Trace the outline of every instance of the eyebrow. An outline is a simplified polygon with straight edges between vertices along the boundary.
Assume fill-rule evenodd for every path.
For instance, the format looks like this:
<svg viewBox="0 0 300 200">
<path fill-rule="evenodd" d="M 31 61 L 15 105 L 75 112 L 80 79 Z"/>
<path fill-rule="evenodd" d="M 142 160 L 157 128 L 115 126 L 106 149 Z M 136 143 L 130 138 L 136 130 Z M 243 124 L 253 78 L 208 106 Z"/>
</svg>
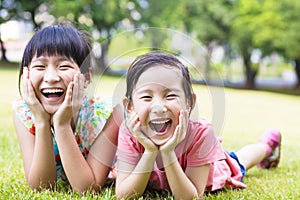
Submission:
<svg viewBox="0 0 300 200">
<path fill-rule="evenodd" d="M 59 56 L 57 60 L 57 61 L 61 62 L 62 61 L 69 61 L 73 62 L 72 59 L 68 59 L 67 57 L 63 56 Z M 41 61 L 45 61 L 49 59 L 45 58 L 47 57 L 41 56 L 40 57 L 32 59 L 32 62 Z"/>
<path fill-rule="evenodd" d="M 136 94 L 149 93 L 150 93 L 154 90 L 148 89 L 144 89 L 142 90 L 138 90 L 137 89 Z M 168 92 L 179 92 L 182 90 L 175 88 L 165 88 L 165 90 L 163 91 Z"/>
</svg>

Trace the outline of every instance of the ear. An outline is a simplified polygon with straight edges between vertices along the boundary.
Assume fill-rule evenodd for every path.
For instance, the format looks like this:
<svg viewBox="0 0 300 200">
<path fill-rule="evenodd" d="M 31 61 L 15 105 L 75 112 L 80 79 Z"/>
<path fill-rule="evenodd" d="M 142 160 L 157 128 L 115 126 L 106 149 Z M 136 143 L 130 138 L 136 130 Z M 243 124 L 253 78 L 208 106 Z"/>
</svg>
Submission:
<svg viewBox="0 0 300 200">
<path fill-rule="evenodd" d="M 192 94 L 193 101 L 193 105 L 192 102 L 188 101 L 188 106 L 190 107 L 190 111 L 192 111 L 193 110 L 196 103 L 197 98 L 195 93 Z M 191 104 L 192 104 L 192 105 L 191 106 Z"/>
<path fill-rule="evenodd" d="M 89 72 L 84 74 L 85 80 L 84 84 L 84 88 L 87 88 L 90 83 L 92 79 L 92 70 L 93 69 L 89 68 Z"/>
<path fill-rule="evenodd" d="M 133 111 L 133 105 L 132 100 L 128 99 L 129 98 L 124 98 L 123 101 L 124 111 L 129 113 Z"/>
</svg>

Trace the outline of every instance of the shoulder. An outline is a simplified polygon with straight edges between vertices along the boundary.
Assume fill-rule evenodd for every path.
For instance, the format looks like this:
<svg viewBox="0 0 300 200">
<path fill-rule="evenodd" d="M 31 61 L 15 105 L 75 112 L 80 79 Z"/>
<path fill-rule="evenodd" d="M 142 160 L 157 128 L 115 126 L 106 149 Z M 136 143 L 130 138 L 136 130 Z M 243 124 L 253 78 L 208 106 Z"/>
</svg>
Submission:
<svg viewBox="0 0 300 200">
<path fill-rule="evenodd" d="M 131 133 L 128 129 L 126 125 L 125 126 L 125 121 L 123 121 L 119 129 L 118 146 L 121 149 L 134 149 L 141 152 L 145 149 L 143 147 L 138 141 Z"/>
<path fill-rule="evenodd" d="M 126 142 L 130 141 L 136 143 L 134 142 L 138 143 L 137 141 L 130 132 L 125 123 L 125 121 L 123 121 L 120 126 L 119 131 L 119 141 L 124 141 L 122 142 L 128 141 Z"/>
<path fill-rule="evenodd" d="M 80 111 L 80 117 L 82 117 L 86 120 L 91 119 L 91 118 L 95 119 L 95 118 L 99 120 L 108 119 L 112 111 L 112 104 L 110 100 L 108 99 L 104 99 L 100 97 L 96 97 L 90 98 L 85 97 Z"/>
<path fill-rule="evenodd" d="M 190 120 L 185 144 L 186 145 L 188 155 L 187 160 L 187 166 L 197 166 L 210 163 L 220 159 L 224 156 L 224 152 L 220 144 L 212 126 L 213 125 L 206 120 L 203 119 L 199 120 Z"/>
<path fill-rule="evenodd" d="M 198 127 L 206 127 L 211 126 L 211 123 L 207 120 L 203 118 L 200 118 L 196 120 L 192 119 L 189 120 L 189 125 L 195 126 Z"/>
<path fill-rule="evenodd" d="M 189 120 L 188 129 L 188 133 L 189 135 L 197 137 L 209 135 L 215 135 L 214 128 L 213 130 L 212 124 L 205 119 L 200 119 L 196 120 Z"/>
<path fill-rule="evenodd" d="M 30 109 L 23 99 L 19 99 L 19 100 L 13 102 L 13 110 L 15 115 L 25 126 L 32 134 L 35 134 L 35 130 L 34 119 L 33 115 Z"/>
<path fill-rule="evenodd" d="M 144 151 L 144 148 L 130 132 L 123 121 L 120 127 L 119 132 L 118 142 L 117 155 L 118 160 L 122 160 L 123 161 L 132 164 L 137 164 Z"/>
<path fill-rule="evenodd" d="M 96 97 L 91 98 L 85 97 L 83 100 L 83 102 L 79 112 L 77 122 L 76 129 L 76 133 L 80 135 L 84 138 L 87 138 L 89 144 L 92 144 L 105 125 L 112 111 L 111 101 L 103 99 L 100 97 Z"/>
<path fill-rule="evenodd" d="M 13 108 L 14 112 L 23 111 L 29 111 L 29 108 L 23 99 L 20 99 L 13 102 Z"/>
<path fill-rule="evenodd" d="M 105 111 L 103 112 L 111 111 L 112 109 L 112 102 L 110 98 L 94 97 L 91 98 L 85 97 L 83 101 L 83 109 L 86 108 L 98 110 Z"/>
</svg>

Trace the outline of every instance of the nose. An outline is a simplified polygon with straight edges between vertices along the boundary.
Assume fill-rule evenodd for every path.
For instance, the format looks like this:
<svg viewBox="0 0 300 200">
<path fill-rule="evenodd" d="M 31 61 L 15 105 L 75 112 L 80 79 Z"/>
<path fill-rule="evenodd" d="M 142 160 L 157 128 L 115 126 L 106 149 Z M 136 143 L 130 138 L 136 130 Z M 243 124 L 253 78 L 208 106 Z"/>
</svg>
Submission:
<svg viewBox="0 0 300 200">
<path fill-rule="evenodd" d="M 153 104 L 152 111 L 153 113 L 157 114 L 161 114 L 166 112 L 167 110 L 167 108 L 163 105 L 165 104 L 158 104 L 160 105 L 156 104 L 154 106 Z"/>
<path fill-rule="evenodd" d="M 60 78 L 58 74 L 57 69 L 54 67 L 47 67 L 44 74 L 44 81 L 47 82 L 56 82 L 60 80 Z"/>
</svg>

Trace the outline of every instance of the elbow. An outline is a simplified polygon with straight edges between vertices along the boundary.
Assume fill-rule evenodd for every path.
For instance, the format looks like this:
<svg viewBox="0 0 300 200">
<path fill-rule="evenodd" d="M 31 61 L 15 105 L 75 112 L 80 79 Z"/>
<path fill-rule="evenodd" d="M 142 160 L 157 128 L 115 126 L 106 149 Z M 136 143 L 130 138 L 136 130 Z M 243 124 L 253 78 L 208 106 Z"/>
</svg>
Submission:
<svg viewBox="0 0 300 200">
<path fill-rule="evenodd" d="M 175 195 L 174 194 L 174 198 L 177 200 L 178 199 L 182 200 L 180 199 L 188 199 L 195 200 L 199 200 L 203 199 L 203 195 L 196 194 L 190 195 L 189 195 L 182 193 L 183 194 Z"/>
<path fill-rule="evenodd" d="M 28 183 L 28 185 L 32 190 L 40 192 L 38 191 L 41 191 L 43 189 L 48 189 L 45 187 L 43 187 L 39 185 L 40 186 L 38 186 L 34 184 Z"/>
<path fill-rule="evenodd" d="M 70 182 L 72 189 L 72 191 L 77 192 L 81 194 L 83 194 L 89 191 L 96 192 L 100 192 L 102 189 L 105 183 L 105 181 L 101 180 L 101 181 L 93 179 L 89 178 L 91 179 L 80 180 L 72 183 Z"/>
<path fill-rule="evenodd" d="M 116 199 L 135 199 L 141 196 L 141 194 L 135 193 L 121 192 L 117 190 L 115 192 Z"/>
<path fill-rule="evenodd" d="M 94 184 L 96 183 L 80 183 L 82 184 L 71 185 L 73 193 L 74 192 L 76 192 L 80 194 L 84 194 L 89 191 L 97 192 L 101 191 L 101 188 L 103 188 L 99 185 Z"/>
<path fill-rule="evenodd" d="M 136 199 L 140 196 L 136 195 L 130 195 L 120 194 L 116 194 L 116 199 Z"/>
<path fill-rule="evenodd" d="M 129 196 L 116 190 L 115 193 L 116 199 L 127 199 L 128 197 Z"/>
<path fill-rule="evenodd" d="M 84 195 L 86 192 L 92 190 L 89 188 L 84 188 L 72 187 L 72 191 L 76 193 Z"/>
<path fill-rule="evenodd" d="M 27 180 L 27 183 L 29 187 L 33 190 L 38 191 L 40 191 L 44 189 L 53 189 L 55 187 L 55 183 L 53 182 L 48 182 L 46 183 L 33 181 Z"/>
</svg>

